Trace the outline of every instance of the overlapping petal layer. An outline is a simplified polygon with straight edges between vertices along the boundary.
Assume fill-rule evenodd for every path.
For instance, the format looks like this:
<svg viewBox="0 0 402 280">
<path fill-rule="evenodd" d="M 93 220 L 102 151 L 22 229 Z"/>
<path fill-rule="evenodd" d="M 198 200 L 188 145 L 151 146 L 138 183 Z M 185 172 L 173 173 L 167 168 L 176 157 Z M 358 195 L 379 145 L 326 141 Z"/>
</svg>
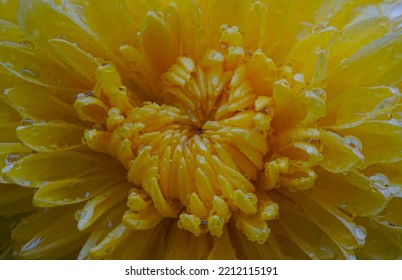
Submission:
<svg viewBox="0 0 402 280">
<path fill-rule="evenodd" d="M 0 2 L 0 191 L 0 247 L 4 258 L 52 259 L 56 258 L 159 259 L 401 259 L 402 159 L 402 117 L 400 92 L 402 87 L 402 5 L 399 0 L 317 1 L 226 0 L 110 1 L 99 6 L 98 1 L 45 0 Z"/>
</svg>

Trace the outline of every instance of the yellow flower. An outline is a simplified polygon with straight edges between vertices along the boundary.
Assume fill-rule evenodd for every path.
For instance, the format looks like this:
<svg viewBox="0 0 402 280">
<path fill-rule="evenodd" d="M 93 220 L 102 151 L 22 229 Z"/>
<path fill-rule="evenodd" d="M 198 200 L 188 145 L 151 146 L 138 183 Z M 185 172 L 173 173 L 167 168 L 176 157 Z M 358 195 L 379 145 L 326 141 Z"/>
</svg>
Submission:
<svg viewBox="0 0 402 280">
<path fill-rule="evenodd" d="M 354 1 L 328 0 L 302 1 L 248 0 L 113 0 L 102 2 L 91 0 L 19 0 L 0 1 L 0 158 L 0 215 L 0 235 L 3 258 L 54 259 L 59 258 L 156 259 L 402 259 L 402 107 L 400 90 L 402 85 L 402 1 L 358 0 Z"/>
</svg>

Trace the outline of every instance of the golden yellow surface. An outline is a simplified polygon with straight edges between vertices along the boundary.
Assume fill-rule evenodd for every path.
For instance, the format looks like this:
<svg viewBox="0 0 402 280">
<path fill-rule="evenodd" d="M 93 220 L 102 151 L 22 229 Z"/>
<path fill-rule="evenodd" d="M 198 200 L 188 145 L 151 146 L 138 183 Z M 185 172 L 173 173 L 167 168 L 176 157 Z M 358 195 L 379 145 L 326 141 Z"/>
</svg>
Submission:
<svg viewBox="0 0 402 280">
<path fill-rule="evenodd" d="M 398 0 L 315 0 L 311 1 L 241 0 L 47 0 L 6 0 L 0 3 L 0 216 L 0 255 L 4 258 L 49 259 L 67 258 L 94 259 L 402 259 L 402 113 L 401 109 L 402 67 L 402 2 Z"/>
</svg>

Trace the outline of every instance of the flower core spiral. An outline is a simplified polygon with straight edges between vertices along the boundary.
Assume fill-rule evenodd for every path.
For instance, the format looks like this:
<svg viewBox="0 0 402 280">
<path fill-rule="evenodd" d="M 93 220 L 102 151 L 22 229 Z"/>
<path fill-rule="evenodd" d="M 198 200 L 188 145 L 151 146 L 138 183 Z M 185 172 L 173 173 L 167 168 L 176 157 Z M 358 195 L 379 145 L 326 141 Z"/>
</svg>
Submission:
<svg viewBox="0 0 402 280">
<path fill-rule="evenodd" d="M 224 226 L 233 215 L 237 225 L 249 239 L 261 243 L 265 242 L 270 232 L 265 221 L 277 218 L 279 206 L 267 195 L 261 193 L 254 185 L 264 168 L 264 159 L 269 149 L 267 139 L 272 133 L 270 125 L 273 113 L 273 101 L 268 92 L 263 95 L 255 93 L 269 88 L 277 74 L 274 62 L 263 54 L 261 50 L 246 54 L 242 46 L 242 36 L 236 26 L 221 25 L 220 49 L 209 49 L 197 64 L 190 56 L 180 56 L 168 70 L 161 75 L 162 83 L 161 95 L 157 100 L 133 104 L 129 101 L 127 89 L 121 85 L 115 68 L 108 63 L 98 68 L 98 82 L 91 96 L 80 94 L 75 103 L 75 108 L 84 120 L 95 121 L 97 112 L 107 113 L 106 122 L 97 123 L 100 127 L 85 131 L 84 142 L 94 150 L 109 153 L 120 161 L 128 170 L 128 180 L 138 186 L 130 191 L 128 198 L 129 211 L 123 217 L 124 224 L 133 229 L 147 229 L 153 227 L 166 217 L 179 217 L 178 226 L 197 235 L 207 232 L 216 237 L 222 236 Z M 281 163 L 283 169 L 287 168 L 286 163 Z"/>
</svg>

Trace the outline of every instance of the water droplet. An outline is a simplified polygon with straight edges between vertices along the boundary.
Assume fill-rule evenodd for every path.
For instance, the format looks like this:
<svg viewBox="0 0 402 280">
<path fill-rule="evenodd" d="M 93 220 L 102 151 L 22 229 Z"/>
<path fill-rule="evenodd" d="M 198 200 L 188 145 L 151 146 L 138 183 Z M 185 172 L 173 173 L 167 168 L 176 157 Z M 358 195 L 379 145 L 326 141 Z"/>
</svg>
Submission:
<svg viewBox="0 0 402 280">
<path fill-rule="evenodd" d="M 113 226 L 113 222 L 109 219 L 108 218 L 107 224 L 108 228 L 112 228 Z"/>
<path fill-rule="evenodd" d="M 19 44 L 25 47 L 33 49 L 35 48 L 35 45 L 33 44 L 34 43 L 28 40 L 23 40 L 19 42 Z"/>
<path fill-rule="evenodd" d="M 327 27 L 323 24 L 318 24 L 314 25 L 312 29 L 312 33 L 317 33 L 325 29 Z"/>
<path fill-rule="evenodd" d="M 86 213 L 84 210 L 80 209 L 79 209 L 75 212 L 74 216 L 75 220 L 79 221 L 80 220 L 85 217 Z"/>
<path fill-rule="evenodd" d="M 31 119 L 26 117 L 24 118 L 20 121 L 20 122 L 22 126 L 26 126 L 34 124 L 34 121 Z"/>
<path fill-rule="evenodd" d="M 326 94 L 325 90 L 324 90 L 321 88 L 315 88 L 311 90 L 312 93 L 318 96 L 323 100 L 326 100 L 327 95 Z"/>
<path fill-rule="evenodd" d="M 90 192 L 86 192 L 85 194 L 85 198 L 89 198 L 90 196 Z"/>
<path fill-rule="evenodd" d="M 87 141 L 86 137 L 82 137 L 81 142 L 83 145 L 87 145 Z"/>
<path fill-rule="evenodd" d="M 390 186 L 389 185 L 389 181 L 386 175 L 385 175 L 381 173 L 377 173 L 371 176 L 370 176 L 369 180 L 377 187 L 382 187 L 382 188 Z"/>
<path fill-rule="evenodd" d="M 98 123 L 99 124 L 94 124 L 91 129 L 98 131 L 103 131 L 104 129 L 102 125 Z"/>
<path fill-rule="evenodd" d="M 31 250 L 32 249 L 33 249 L 43 242 L 45 239 L 43 237 L 39 236 L 39 237 L 34 238 L 27 242 L 21 249 L 22 252 Z"/>
<path fill-rule="evenodd" d="M 335 256 L 335 254 L 331 247 L 327 244 L 323 244 L 318 248 L 317 253 L 318 258 L 323 259 L 329 260 L 334 258 Z"/>
<path fill-rule="evenodd" d="M 201 220 L 200 223 L 200 225 L 204 225 L 202 226 L 208 225 L 208 221 L 206 220 Z"/>
<path fill-rule="evenodd" d="M 3 89 L 2 92 L 3 95 L 7 95 L 11 92 L 13 88 L 5 88 L 7 89 Z"/>
<path fill-rule="evenodd" d="M 22 68 L 24 69 L 21 69 L 20 73 L 25 77 L 33 78 L 37 78 L 39 76 L 31 70 L 27 68 Z"/>
<path fill-rule="evenodd" d="M 6 156 L 5 163 L 6 165 L 7 163 L 7 165 L 12 163 L 15 162 L 21 158 L 21 154 L 16 152 L 12 152 L 14 153 L 10 153 Z"/>
<path fill-rule="evenodd" d="M 8 68 L 13 68 L 13 64 L 9 62 L 5 62 L 2 64 Z"/>
<path fill-rule="evenodd" d="M 361 241 L 364 241 L 366 237 L 366 232 L 365 228 L 360 226 L 356 226 L 353 231 L 356 238 Z"/>
<path fill-rule="evenodd" d="M 300 83 L 304 83 L 305 82 L 304 75 L 300 73 L 296 73 L 293 78 L 296 82 Z"/>
<path fill-rule="evenodd" d="M 86 97 L 86 94 L 82 93 L 78 93 L 80 94 L 77 94 L 76 99 L 82 99 Z"/>
<path fill-rule="evenodd" d="M 109 109 L 108 114 L 110 116 L 117 116 L 121 115 L 121 112 L 119 108 L 112 107 L 114 108 Z"/>
<path fill-rule="evenodd" d="M 343 137 L 344 144 L 350 147 L 355 150 L 360 151 L 362 150 L 362 145 L 359 139 L 353 136 L 347 136 Z"/>
<path fill-rule="evenodd" d="M 68 37 L 64 35 L 59 34 L 56 38 L 59 39 L 64 40 L 68 40 Z"/>
</svg>

